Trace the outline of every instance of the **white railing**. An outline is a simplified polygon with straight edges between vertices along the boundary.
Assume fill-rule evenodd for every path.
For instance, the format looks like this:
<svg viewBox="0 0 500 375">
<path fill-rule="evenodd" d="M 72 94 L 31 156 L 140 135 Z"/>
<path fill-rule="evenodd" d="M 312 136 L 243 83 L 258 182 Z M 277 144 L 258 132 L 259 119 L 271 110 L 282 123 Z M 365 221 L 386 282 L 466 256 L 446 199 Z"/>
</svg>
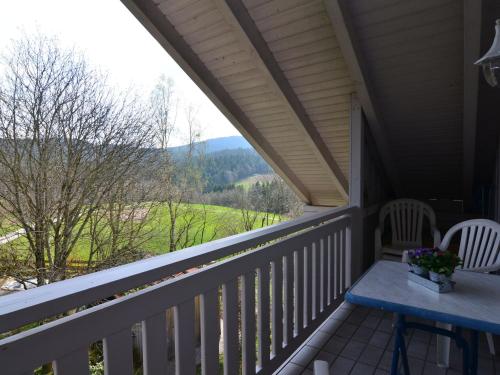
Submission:
<svg viewBox="0 0 500 375">
<path fill-rule="evenodd" d="M 142 323 L 142 351 L 144 374 L 167 374 L 166 337 L 166 310 L 172 308 L 175 316 L 175 366 L 177 374 L 196 374 L 195 299 L 199 296 L 201 303 L 201 365 L 203 374 L 218 374 L 219 360 L 219 322 L 222 317 L 224 350 L 223 365 L 225 374 L 238 374 L 242 368 L 243 374 L 270 373 L 278 367 L 328 315 L 338 304 L 345 290 L 351 283 L 351 241 L 353 208 L 330 211 L 142 261 L 0 298 L 0 330 L 4 332 L 13 328 L 61 313 L 120 292 L 143 286 L 195 266 L 206 265 L 196 271 L 163 281 L 115 300 L 98 305 L 0 340 L 0 367 L 3 374 L 32 374 L 34 369 L 51 361 L 57 375 L 89 374 L 88 349 L 92 343 L 103 340 L 105 374 L 124 375 L 133 373 L 131 326 Z M 218 262 L 211 262 L 236 253 L 241 253 Z M 247 250 L 265 243 L 269 243 L 254 250 Z"/>
</svg>

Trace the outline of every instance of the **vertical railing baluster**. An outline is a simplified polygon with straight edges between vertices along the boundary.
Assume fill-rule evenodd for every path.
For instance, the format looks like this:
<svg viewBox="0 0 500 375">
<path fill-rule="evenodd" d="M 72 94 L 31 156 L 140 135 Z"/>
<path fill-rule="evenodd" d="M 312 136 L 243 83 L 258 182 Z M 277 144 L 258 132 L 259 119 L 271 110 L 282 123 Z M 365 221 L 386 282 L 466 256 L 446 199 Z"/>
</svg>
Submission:
<svg viewBox="0 0 500 375">
<path fill-rule="evenodd" d="M 334 234 L 334 251 L 335 255 L 334 259 L 335 273 L 335 299 L 339 298 L 341 293 L 341 250 L 340 243 L 341 245 L 340 235 L 341 233 L 338 229 Z"/>
<path fill-rule="evenodd" d="M 282 350 L 283 344 L 283 264 L 281 257 L 271 262 L 272 288 L 272 301 L 271 305 L 272 311 L 271 325 L 272 331 L 272 353 L 274 357 Z"/>
<path fill-rule="evenodd" d="M 219 373 L 219 335 L 220 331 L 219 312 L 219 289 L 215 288 L 208 291 L 201 295 L 200 301 L 201 315 L 200 313 L 201 343 L 201 356 L 202 374 L 205 375 Z"/>
<path fill-rule="evenodd" d="M 285 269 L 284 274 L 285 278 L 284 287 L 284 314 L 285 324 L 284 339 L 285 345 L 289 345 L 293 338 L 294 333 L 293 329 L 294 319 L 294 291 L 293 287 L 294 283 L 294 253 L 285 257 Z"/>
<path fill-rule="evenodd" d="M 88 348 L 83 348 L 81 349 L 70 353 L 65 356 L 53 361 L 53 365 L 54 375 L 88 375 L 89 373 Z"/>
<path fill-rule="evenodd" d="M 340 230 L 339 231 L 339 264 L 340 278 L 339 290 L 340 294 L 342 294 L 344 290 L 345 284 L 345 269 L 344 265 L 345 259 L 345 243 L 344 230 L 342 229 Z"/>
<path fill-rule="evenodd" d="M 327 237 L 328 270 L 327 275 L 328 273 L 328 281 L 327 304 L 328 306 L 332 303 L 335 297 L 335 275 L 334 255 L 332 245 L 332 236 L 330 233 Z"/>
<path fill-rule="evenodd" d="M 132 336 L 131 329 L 126 329 L 109 336 L 103 339 L 104 365 L 106 375 L 133 375 L 133 355 Z"/>
<path fill-rule="evenodd" d="M 346 278 L 345 283 L 346 289 L 350 287 L 351 285 L 352 262 L 352 233 L 351 224 L 349 223 L 346 227 L 345 232 L 344 230 L 345 236 L 345 272 Z"/>
<path fill-rule="evenodd" d="M 321 285 L 321 268 L 320 249 L 317 241 L 312 243 L 313 261 L 313 319 L 315 319 L 319 316 L 320 310 L 321 288 L 320 283 Z"/>
<path fill-rule="evenodd" d="M 253 270 L 245 274 L 242 277 L 241 313 L 242 317 L 242 371 L 243 375 L 254 375 L 256 371 L 256 336 L 255 305 L 255 273 Z"/>
<path fill-rule="evenodd" d="M 224 375 L 230 375 L 239 373 L 239 363 L 240 359 L 239 350 L 238 312 L 238 279 L 234 279 L 223 284 L 222 292 L 223 294 L 223 327 L 224 349 Z"/>
<path fill-rule="evenodd" d="M 176 374 L 179 375 L 193 375 L 196 373 L 195 362 L 195 341 L 194 336 L 195 318 L 194 314 L 195 310 L 194 297 L 174 308 L 175 332 L 175 352 Z"/>
<path fill-rule="evenodd" d="M 259 268 L 257 272 L 258 274 L 258 344 L 259 342 L 258 351 L 258 362 L 261 367 L 265 367 L 270 359 L 270 330 L 269 317 L 270 313 L 269 302 L 269 265 Z"/>
<path fill-rule="evenodd" d="M 296 335 L 300 334 L 304 327 L 304 252 L 302 249 L 294 252 L 294 317 L 295 324 L 294 333 Z"/>
<path fill-rule="evenodd" d="M 325 245 L 325 239 L 321 238 L 319 242 L 320 260 L 321 276 L 320 274 L 321 284 L 321 291 L 320 312 L 324 311 L 327 305 L 328 281 L 328 258 L 327 249 Z"/>
<path fill-rule="evenodd" d="M 307 328 L 312 320 L 313 300 L 313 264 L 312 247 L 304 247 L 304 265 L 305 269 L 304 280 L 304 291 L 305 309 L 304 324 Z"/>
<path fill-rule="evenodd" d="M 143 369 L 145 375 L 165 374 L 167 371 L 167 345 L 166 322 L 166 312 L 164 311 L 147 319 L 142 322 L 143 363 Z"/>
</svg>

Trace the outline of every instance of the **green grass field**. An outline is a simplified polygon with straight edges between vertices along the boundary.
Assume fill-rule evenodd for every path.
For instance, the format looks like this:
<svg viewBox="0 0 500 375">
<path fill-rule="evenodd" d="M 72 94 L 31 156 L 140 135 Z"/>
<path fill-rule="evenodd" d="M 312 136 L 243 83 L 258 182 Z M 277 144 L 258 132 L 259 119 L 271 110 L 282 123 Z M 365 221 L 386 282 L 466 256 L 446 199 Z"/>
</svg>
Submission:
<svg viewBox="0 0 500 375">
<path fill-rule="evenodd" d="M 245 231 L 240 210 L 228 207 L 194 204 L 189 205 L 184 205 L 180 208 L 185 212 L 180 217 L 181 223 L 194 217 L 194 222 L 189 237 L 189 241 L 196 245 L 211 240 L 225 237 Z M 167 207 L 163 206 L 159 206 L 151 211 L 150 215 L 151 217 L 146 226 L 146 230 L 150 231 L 150 238 L 144 245 L 144 249 L 154 253 L 159 254 L 167 252 L 168 239 L 166 230 L 169 226 L 169 215 Z M 266 225 L 263 221 L 265 217 L 265 213 L 257 213 L 257 219 L 253 229 L 259 228 Z M 201 230 L 205 215 L 206 217 L 205 231 L 202 239 Z M 274 220 L 279 223 L 279 218 Z"/>
<path fill-rule="evenodd" d="M 240 186 L 244 188 L 244 189 L 248 189 L 253 185 L 258 182 L 268 182 L 272 180 L 276 176 L 273 174 L 257 174 L 238 181 L 235 184 L 235 186 Z"/>
<path fill-rule="evenodd" d="M 178 222 L 178 228 L 186 227 L 186 223 L 191 220 L 190 231 L 183 233 L 183 240 L 187 233 L 187 245 L 194 245 L 240 233 L 245 232 L 241 211 L 233 208 L 218 206 L 195 204 L 182 204 L 179 209 Z M 143 242 L 139 247 L 150 254 L 161 254 L 169 252 L 168 243 L 169 213 L 167 205 L 155 205 L 149 212 L 145 219 L 143 230 Z M 88 230 L 84 229 L 83 234 L 76 244 L 70 257 L 71 261 L 83 261 L 88 259 L 90 243 Z M 261 213 L 251 213 L 257 215 L 253 228 L 255 229 L 282 221 L 285 218 Z M 22 237 L 3 246 L 13 246 L 20 251 L 26 249 L 28 245 L 26 238 Z M 14 231 L 18 229 L 14 226 L 8 226 L 9 230 Z M 205 228 L 202 232 L 203 222 Z M 107 232 L 103 232 L 105 237 Z"/>
</svg>

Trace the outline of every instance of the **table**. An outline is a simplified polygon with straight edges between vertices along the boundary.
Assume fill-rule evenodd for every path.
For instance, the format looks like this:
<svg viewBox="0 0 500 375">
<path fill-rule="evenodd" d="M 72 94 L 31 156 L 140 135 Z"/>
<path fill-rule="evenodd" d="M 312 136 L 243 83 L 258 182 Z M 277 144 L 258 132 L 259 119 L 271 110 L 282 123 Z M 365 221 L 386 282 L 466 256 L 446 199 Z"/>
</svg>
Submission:
<svg viewBox="0 0 500 375">
<path fill-rule="evenodd" d="M 378 261 L 346 292 L 345 298 L 348 302 L 369 307 L 377 308 L 396 313 L 398 317 L 395 327 L 396 333 L 391 371 L 391 375 L 396 375 L 398 371 L 399 356 L 401 357 L 405 374 L 409 375 L 409 371 L 404 338 L 405 328 L 413 328 L 420 329 L 452 338 L 463 351 L 463 373 L 475 375 L 477 371 L 477 351 L 478 331 L 490 332 L 494 334 L 500 334 L 500 276 L 464 271 L 456 271 L 453 278 L 456 283 L 454 292 L 438 294 L 412 282 L 407 279 L 408 265 L 390 261 Z M 457 327 L 454 331 L 419 323 L 406 321 L 406 315 L 412 316 L 449 324 Z M 461 334 L 461 328 L 472 329 L 471 342 L 467 342 Z"/>
</svg>

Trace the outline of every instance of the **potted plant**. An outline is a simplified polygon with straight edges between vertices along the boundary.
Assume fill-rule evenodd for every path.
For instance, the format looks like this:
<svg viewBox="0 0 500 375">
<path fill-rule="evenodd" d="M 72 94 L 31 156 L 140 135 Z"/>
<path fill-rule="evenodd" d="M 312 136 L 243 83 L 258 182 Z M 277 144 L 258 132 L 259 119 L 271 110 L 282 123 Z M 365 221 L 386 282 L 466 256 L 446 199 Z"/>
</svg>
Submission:
<svg viewBox="0 0 500 375">
<path fill-rule="evenodd" d="M 447 250 L 445 251 L 437 250 L 429 257 L 428 262 L 429 277 L 431 281 L 442 283 L 450 282 L 453 273 L 456 267 L 462 265 L 463 263 L 459 256 L 456 254 Z"/>
<path fill-rule="evenodd" d="M 429 269 L 429 262 L 431 258 L 434 251 L 433 249 L 425 248 L 419 248 L 421 249 L 412 250 L 408 251 L 408 261 L 411 271 L 416 274 L 423 277 L 427 277 Z"/>
</svg>

